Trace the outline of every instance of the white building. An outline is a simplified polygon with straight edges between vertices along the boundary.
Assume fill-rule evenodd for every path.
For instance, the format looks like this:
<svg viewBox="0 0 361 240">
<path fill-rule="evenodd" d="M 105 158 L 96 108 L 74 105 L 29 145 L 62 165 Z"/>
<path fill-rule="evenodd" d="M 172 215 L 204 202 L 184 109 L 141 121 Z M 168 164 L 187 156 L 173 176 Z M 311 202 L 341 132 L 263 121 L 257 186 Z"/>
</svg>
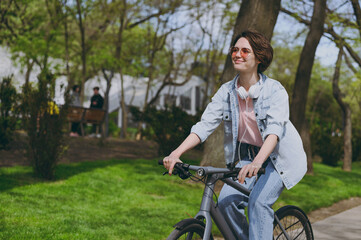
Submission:
<svg viewBox="0 0 361 240">
<path fill-rule="evenodd" d="M 203 98 L 205 90 L 205 82 L 199 77 L 192 76 L 188 82 L 181 86 L 167 86 L 161 91 L 158 99 L 155 105 L 160 108 L 162 108 L 166 105 L 170 106 L 174 104 L 180 107 L 188 113 L 188 114 L 195 115 L 201 106 L 201 102 Z M 124 88 L 126 105 L 131 106 L 136 106 L 142 108 L 144 105 L 148 78 L 136 78 L 129 76 L 124 76 Z M 120 106 L 121 96 L 121 82 L 119 74 L 115 74 L 111 82 L 111 86 L 109 94 L 109 107 L 108 111 L 111 112 L 118 111 L 118 126 L 121 127 L 121 110 Z M 104 96 L 104 93 L 106 89 L 106 82 L 101 76 L 88 80 L 85 84 L 84 94 L 88 100 L 84 103 L 86 107 L 90 107 L 90 98 L 93 93 L 92 89 L 97 85 L 100 89 L 100 94 Z M 147 101 L 149 101 L 153 98 L 160 87 L 161 83 L 157 83 L 152 86 L 149 93 Z M 182 82 L 184 79 L 178 79 L 178 82 Z"/>
<path fill-rule="evenodd" d="M 200 107 L 205 91 L 205 83 L 200 77 L 192 76 L 183 86 L 166 86 L 161 92 L 155 105 L 160 108 L 162 108 L 166 105 L 170 106 L 174 104 L 185 110 L 188 114 L 195 115 Z M 124 76 L 124 88 L 126 105 L 136 106 L 141 108 L 144 106 L 145 96 L 148 78 L 136 78 L 129 76 Z M 14 83 L 17 87 L 18 91 L 25 82 L 25 72 L 22 72 L 20 64 L 14 64 L 11 59 L 11 55 L 7 48 L 0 47 L 0 79 L 6 76 L 13 74 L 15 79 Z M 121 82 L 119 74 L 115 74 L 111 82 L 111 86 L 109 94 L 109 106 L 108 113 L 118 111 L 118 126 L 121 127 L 121 110 L 120 106 L 121 92 Z M 83 90 L 85 97 L 84 107 L 90 107 L 90 99 L 93 93 L 93 88 L 97 85 L 100 89 L 100 93 L 103 97 L 106 89 L 106 82 L 101 73 L 100 75 L 91 79 L 86 82 Z M 68 83 L 66 77 L 62 76 L 56 80 L 54 101 L 60 105 L 64 103 L 63 95 Z M 147 101 L 149 101 L 153 98 L 160 87 L 161 83 L 154 80 L 155 84 L 151 87 Z M 40 72 L 40 69 L 35 65 L 30 77 L 30 82 L 37 82 L 37 76 Z M 185 80 L 178 77 L 177 82 L 182 82 Z"/>
</svg>

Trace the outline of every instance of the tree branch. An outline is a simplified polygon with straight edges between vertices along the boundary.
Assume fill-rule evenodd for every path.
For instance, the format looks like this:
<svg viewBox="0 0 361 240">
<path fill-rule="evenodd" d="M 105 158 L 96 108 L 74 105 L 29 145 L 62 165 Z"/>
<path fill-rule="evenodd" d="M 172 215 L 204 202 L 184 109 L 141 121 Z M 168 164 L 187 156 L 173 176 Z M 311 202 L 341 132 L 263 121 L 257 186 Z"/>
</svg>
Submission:
<svg viewBox="0 0 361 240">
<path fill-rule="evenodd" d="M 360 34 L 360 38 L 361 36 L 361 10 L 360 5 L 358 0 L 351 0 L 352 5 L 354 10 L 354 13 L 356 17 L 356 20 Z"/>
<path fill-rule="evenodd" d="M 338 52 L 338 57 L 336 63 L 335 70 L 332 82 L 333 91 L 333 95 L 336 100 L 340 106 L 344 114 L 346 108 L 345 104 L 342 99 L 342 93 L 339 87 L 339 81 L 340 71 L 342 59 L 343 52 L 343 48 L 342 44 L 338 47 L 340 47 L 339 54 Z"/>
<path fill-rule="evenodd" d="M 343 42 L 343 44 L 349 53 L 352 58 L 357 62 L 360 67 L 361 67 L 361 59 L 358 55 L 353 49 L 345 40 L 346 39 L 342 37 L 336 33 L 331 25 L 328 26 L 328 27 L 324 29 L 324 32 L 329 34 L 333 37 L 335 42 Z M 297 14 L 286 9 L 281 7 L 281 11 L 294 18 L 300 22 L 308 26 L 310 26 L 310 21 L 304 19 L 297 15 Z"/>
<path fill-rule="evenodd" d="M 348 57 L 346 53 L 345 53 L 342 55 L 346 58 L 345 59 L 346 64 L 351 71 L 355 74 L 358 72 L 354 66 L 353 66 Z"/>
<path fill-rule="evenodd" d="M 137 26 L 138 25 L 147 21 L 151 19 L 152 18 L 160 16 L 164 13 L 161 9 L 158 13 L 152 14 L 146 17 L 145 18 L 131 24 L 126 26 L 126 29 L 130 29 Z"/>
</svg>

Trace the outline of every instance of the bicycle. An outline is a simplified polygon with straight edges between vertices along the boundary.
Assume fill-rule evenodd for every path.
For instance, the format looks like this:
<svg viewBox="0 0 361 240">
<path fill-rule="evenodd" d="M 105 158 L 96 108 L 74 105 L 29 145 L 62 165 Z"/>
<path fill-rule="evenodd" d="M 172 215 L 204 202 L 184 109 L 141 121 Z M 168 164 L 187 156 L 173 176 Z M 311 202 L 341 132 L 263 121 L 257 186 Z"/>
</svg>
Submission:
<svg viewBox="0 0 361 240">
<path fill-rule="evenodd" d="M 220 180 L 248 196 L 250 195 L 250 191 L 241 185 L 234 182 L 241 168 L 236 168 L 232 170 L 225 168 L 219 168 L 191 165 L 184 163 L 176 163 L 173 171 L 173 175 L 178 175 L 182 180 L 189 178 L 194 181 L 199 181 L 204 182 L 205 186 L 199 212 L 192 218 L 182 220 L 173 226 L 175 228 L 168 237 L 167 240 L 181 239 L 205 239 L 203 240 L 214 239 L 211 233 L 212 219 L 226 240 L 233 240 L 237 238 L 224 218 L 213 198 L 215 184 Z M 314 240 L 311 224 L 306 214 L 298 207 L 291 205 L 286 205 L 276 211 L 274 217 L 274 224 L 273 239 L 277 240 L 282 239 L 292 240 L 299 239 Z M 259 172 L 260 174 L 264 173 L 265 168 L 261 168 Z M 190 171 L 195 171 L 198 176 L 193 175 Z M 158 164 L 163 165 L 163 161 L 159 160 Z M 167 173 L 166 171 L 163 175 Z"/>
</svg>

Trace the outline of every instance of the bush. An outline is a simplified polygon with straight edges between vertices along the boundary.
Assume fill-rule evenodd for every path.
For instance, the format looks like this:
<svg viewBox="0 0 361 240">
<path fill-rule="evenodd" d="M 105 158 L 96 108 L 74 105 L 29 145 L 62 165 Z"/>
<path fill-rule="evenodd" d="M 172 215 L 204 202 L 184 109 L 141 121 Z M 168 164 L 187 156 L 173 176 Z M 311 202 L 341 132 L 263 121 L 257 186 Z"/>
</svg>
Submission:
<svg viewBox="0 0 361 240">
<path fill-rule="evenodd" d="M 332 133 L 329 127 L 324 127 L 318 126 L 320 127 L 312 129 L 312 142 L 318 144 L 313 144 L 313 153 L 319 155 L 322 159 L 322 163 L 331 166 L 336 166 L 341 159 L 343 154 L 343 135 L 339 135 L 336 133 Z"/>
<path fill-rule="evenodd" d="M 158 150 L 160 155 L 166 156 L 170 154 L 174 149 L 180 145 L 185 138 L 189 135 L 191 128 L 196 122 L 198 118 L 193 116 L 188 115 L 187 113 L 180 108 L 173 105 L 172 107 L 164 109 L 159 110 L 154 107 L 148 107 L 143 113 L 139 111 L 139 109 L 135 107 L 130 107 L 130 111 L 133 116 L 135 121 L 141 121 L 146 123 L 149 127 L 143 130 L 143 135 L 157 142 L 159 146 Z"/>
<path fill-rule="evenodd" d="M 6 149 L 13 138 L 13 134 L 16 126 L 17 118 L 18 105 L 17 101 L 18 99 L 18 95 L 15 88 L 12 84 L 12 76 L 3 78 L 0 84 L 0 149 Z"/>
<path fill-rule="evenodd" d="M 108 131 L 109 136 L 114 137 L 119 137 L 120 133 L 120 128 L 118 127 L 116 121 L 117 123 L 118 112 L 116 111 L 109 114 L 109 120 Z"/>
<path fill-rule="evenodd" d="M 65 144 L 63 130 L 66 123 L 67 103 L 60 108 L 52 101 L 53 89 L 52 83 L 55 83 L 55 78 L 50 72 L 43 70 L 38 77 L 38 88 L 31 88 L 25 85 L 23 106 L 25 125 L 29 140 L 29 145 L 27 153 L 36 175 L 49 180 L 53 178 L 54 176 L 55 167 L 63 153 L 66 147 Z M 66 103 L 69 102 L 67 98 Z"/>
</svg>

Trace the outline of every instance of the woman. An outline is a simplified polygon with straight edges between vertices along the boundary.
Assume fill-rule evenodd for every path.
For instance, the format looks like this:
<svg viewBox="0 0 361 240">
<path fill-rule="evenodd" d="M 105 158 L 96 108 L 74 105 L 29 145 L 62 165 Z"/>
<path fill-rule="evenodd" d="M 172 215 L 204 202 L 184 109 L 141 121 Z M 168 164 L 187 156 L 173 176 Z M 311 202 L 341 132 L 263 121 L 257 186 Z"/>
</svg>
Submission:
<svg viewBox="0 0 361 240">
<path fill-rule="evenodd" d="M 261 34 L 255 31 L 249 30 L 236 37 L 230 50 L 233 64 L 238 73 L 233 80 L 222 85 L 214 96 L 204 112 L 201 121 L 192 127 L 191 133 L 179 147 L 163 160 L 165 166 L 171 175 L 175 163 L 180 161 L 180 156 L 185 152 L 205 140 L 223 120 L 224 124 L 224 150 L 227 167 L 243 167 L 238 176 L 238 182 L 252 191 L 249 198 L 227 185 L 222 188 L 219 198 L 219 206 L 226 220 L 240 239 L 256 239 L 261 240 L 272 239 L 274 213 L 272 206 L 279 196 L 284 188 L 290 189 L 301 180 L 306 172 L 307 166 L 306 156 L 302 144 L 301 138 L 292 124 L 289 120 L 289 106 L 287 93 L 283 86 L 277 81 L 269 78 L 263 74 L 272 61 L 273 55 L 273 50 L 268 40 Z M 256 180 L 258 171 L 262 166 L 266 168 L 266 173 Z M 249 225 L 244 213 L 244 209 L 248 205 Z"/>
</svg>

